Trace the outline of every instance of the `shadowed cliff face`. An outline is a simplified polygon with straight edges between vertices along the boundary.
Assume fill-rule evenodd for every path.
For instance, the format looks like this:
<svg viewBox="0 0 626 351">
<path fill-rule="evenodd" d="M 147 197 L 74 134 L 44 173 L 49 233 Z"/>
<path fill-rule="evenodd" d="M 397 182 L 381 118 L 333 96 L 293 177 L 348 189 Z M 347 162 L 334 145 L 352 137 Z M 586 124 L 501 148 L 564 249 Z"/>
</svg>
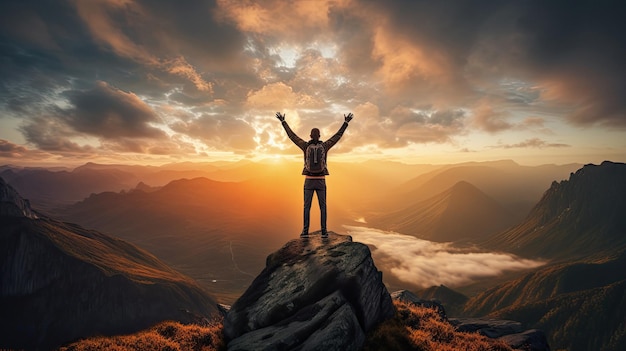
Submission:
<svg viewBox="0 0 626 351">
<path fill-rule="evenodd" d="M 565 259 L 580 258 L 589 255 L 623 249 L 626 245 L 626 172 L 626 164 L 605 161 L 600 165 L 587 165 L 570 175 L 569 180 L 553 183 L 523 222 L 507 231 L 494 235 L 483 243 L 485 247 L 509 251 L 528 257 L 540 257 L 554 259 Z"/>
<path fill-rule="evenodd" d="M 224 328 L 226 337 L 229 341 L 229 350 L 263 350 L 277 349 L 278 345 L 283 349 L 296 350 L 357 350 L 363 345 L 365 333 L 382 320 L 393 316 L 394 309 L 390 296 L 382 282 L 382 275 L 376 268 L 366 245 L 352 242 L 350 237 L 330 233 L 330 239 L 321 239 L 317 234 L 306 240 L 298 239 L 288 242 L 285 246 L 268 257 L 266 266 L 248 289 L 233 305 L 226 318 Z"/>
<path fill-rule="evenodd" d="M 32 218 L 36 218 L 37 216 L 31 208 L 29 201 L 20 197 L 19 194 L 0 177 L 0 216 L 12 216 Z"/>
<path fill-rule="evenodd" d="M 59 222 L 48 218 L 34 218 L 23 211 L 0 214 L 0 266 L 2 273 L 0 280 L 0 348 L 35 349 L 47 349 L 81 338 L 97 334 L 104 335 L 128 333 L 144 329 L 162 320 L 177 320 L 183 322 L 191 322 L 217 314 L 216 305 L 212 298 L 192 281 L 164 264 L 148 253 L 126 242 L 71 224 Z M 11 187 L 5 186 L 0 189 L 0 194 L 12 194 L 11 202 L 6 201 L 2 203 L 3 208 L 19 208 L 23 201 Z"/>
</svg>

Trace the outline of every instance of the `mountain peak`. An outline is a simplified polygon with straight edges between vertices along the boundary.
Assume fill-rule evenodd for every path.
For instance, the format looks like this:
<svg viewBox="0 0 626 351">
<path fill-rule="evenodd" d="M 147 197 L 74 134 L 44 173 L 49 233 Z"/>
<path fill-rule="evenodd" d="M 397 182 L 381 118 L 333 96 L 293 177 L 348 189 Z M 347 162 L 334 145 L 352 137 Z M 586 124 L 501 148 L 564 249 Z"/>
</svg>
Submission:
<svg viewBox="0 0 626 351">
<path fill-rule="evenodd" d="M 33 218 L 37 218 L 37 216 L 31 207 L 29 201 L 22 198 L 14 188 L 5 182 L 3 178 L 0 177 L 0 216 L 22 217 Z"/>
<path fill-rule="evenodd" d="M 359 350 L 365 341 L 365 333 L 383 320 L 392 317 L 395 310 L 391 298 L 382 281 L 382 275 L 375 266 L 369 248 L 364 244 L 352 242 L 351 237 L 330 232 L 329 239 L 321 239 L 317 232 L 308 240 L 299 239 L 293 240 L 268 257 L 265 269 L 260 273 L 248 289 L 234 304 L 226 317 L 224 328 L 229 350 L 294 349 Z"/>
</svg>

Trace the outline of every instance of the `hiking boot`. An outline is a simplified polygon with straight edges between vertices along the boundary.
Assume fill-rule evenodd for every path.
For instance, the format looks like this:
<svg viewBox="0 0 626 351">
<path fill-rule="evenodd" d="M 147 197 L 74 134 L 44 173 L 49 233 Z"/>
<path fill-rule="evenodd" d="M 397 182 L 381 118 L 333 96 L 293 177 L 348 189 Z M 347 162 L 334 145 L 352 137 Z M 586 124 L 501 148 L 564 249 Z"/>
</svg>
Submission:
<svg viewBox="0 0 626 351">
<path fill-rule="evenodd" d="M 300 234 L 300 238 L 309 238 L 309 236 L 308 232 L 304 232 L 304 231 Z"/>
<path fill-rule="evenodd" d="M 324 238 L 328 238 L 328 232 L 326 230 L 322 230 L 321 237 Z"/>
</svg>

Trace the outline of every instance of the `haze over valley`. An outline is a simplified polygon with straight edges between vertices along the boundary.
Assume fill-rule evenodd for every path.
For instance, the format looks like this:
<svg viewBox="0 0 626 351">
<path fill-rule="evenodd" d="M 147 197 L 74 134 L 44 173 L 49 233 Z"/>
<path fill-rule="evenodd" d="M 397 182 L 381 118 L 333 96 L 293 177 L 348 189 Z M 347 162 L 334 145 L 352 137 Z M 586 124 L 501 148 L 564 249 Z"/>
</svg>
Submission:
<svg viewBox="0 0 626 351">
<path fill-rule="evenodd" d="M 2 174 L 20 193 L 29 194 L 32 207 L 50 215 L 127 240 L 151 252 L 169 264 L 194 278 L 226 303 L 232 303 L 263 266 L 266 255 L 300 232 L 302 215 L 300 163 L 269 160 L 263 162 L 242 161 L 235 163 L 173 164 L 159 167 L 87 164 L 73 169 L 59 170 L 27 169 L 5 166 Z M 349 231 L 344 226 L 375 226 L 380 230 L 394 230 L 426 241 L 471 243 L 518 223 L 541 197 L 541 193 L 554 179 L 564 179 L 581 165 L 525 167 L 509 161 L 444 165 L 410 165 L 394 162 L 370 161 L 361 163 L 333 163 L 328 181 L 330 229 L 339 232 Z M 467 277 L 452 281 L 427 275 L 407 275 L 413 268 L 399 274 L 384 265 L 385 278 L 420 281 L 414 285 L 421 287 L 443 284 L 458 287 L 475 281 Z M 312 230 L 319 229 L 319 209 L 312 207 Z M 507 269 L 494 262 L 492 275 Z M 437 247 L 436 252 L 448 252 L 446 244 Z M 461 269 L 461 265 L 449 265 L 451 270 Z M 464 276 L 462 271 L 446 274 Z M 526 269 L 537 264 L 528 262 Z M 470 183 L 478 183 L 482 190 Z"/>
</svg>

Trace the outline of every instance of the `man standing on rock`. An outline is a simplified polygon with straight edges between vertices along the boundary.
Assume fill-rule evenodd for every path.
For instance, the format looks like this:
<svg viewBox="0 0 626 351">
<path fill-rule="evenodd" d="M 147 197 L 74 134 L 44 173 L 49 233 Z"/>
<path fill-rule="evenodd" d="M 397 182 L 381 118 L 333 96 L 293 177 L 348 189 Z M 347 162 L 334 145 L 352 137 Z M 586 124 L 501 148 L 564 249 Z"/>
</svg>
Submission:
<svg viewBox="0 0 626 351">
<path fill-rule="evenodd" d="M 325 175 L 329 175 L 326 165 L 327 153 L 340 139 L 353 117 L 353 114 L 344 115 L 344 122 L 338 132 L 325 142 L 320 141 L 320 132 L 318 128 L 313 128 L 310 134 L 311 140 L 307 142 L 296 135 L 290 128 L 285 120 L 285 115 L 277 111 L 276 116 L 284 128 L 288 136 L 304 153 L 304 167 L 302 173 L 305 177 L 304 190 L 304 223 L 302 233 L 299 235 L 303 238 L 308 238 L 311 205 L 314 191 L 317 195 L 320 208 L 322 238 L 328 238 L 326 222 L 327 222 L 326 193 Z"/>
</svg>

